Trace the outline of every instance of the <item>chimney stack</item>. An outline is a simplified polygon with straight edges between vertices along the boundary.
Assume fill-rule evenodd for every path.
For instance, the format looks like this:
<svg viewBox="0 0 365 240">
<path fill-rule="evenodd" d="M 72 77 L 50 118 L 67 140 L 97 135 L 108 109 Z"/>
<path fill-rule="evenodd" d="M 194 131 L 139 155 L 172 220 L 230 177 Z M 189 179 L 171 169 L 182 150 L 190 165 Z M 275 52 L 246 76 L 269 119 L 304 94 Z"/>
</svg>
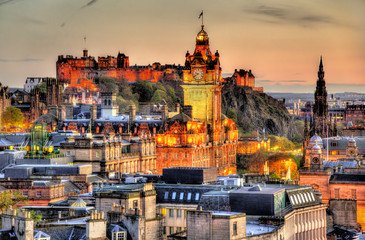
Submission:
<svg viewBox="0 0 365 240">
<path fill-rule="evenodd" d="M 168 106 L 166 105 L 162 105 L 161 108 L 162 122 L 166 122 L 166 121 L 168 118 Z"/>
<path fill-rule="evenodd" d="M 185 105 L 184 108 L 184 113 L 190 117 L 193 118 L 193 115 L 192 117 L 193 113 L 193 107 L 190 105 Z"/>
<path fill-rule="evenodd" d="M 90 119 L 92 125 L 97 118 L 97 106 L 95 105 L 91 105 L 90 108 Z"/>
<path fill-rule="evenodd" d="M 99 212 L 95 211 L 91 211 L 90 219 L 87 221 L 86 228 L 86 239 L 91 240 L 95 240 L 106 239 L 106 221 L 104 218 L 104 212 L 97 213 Z"/>
</svg>

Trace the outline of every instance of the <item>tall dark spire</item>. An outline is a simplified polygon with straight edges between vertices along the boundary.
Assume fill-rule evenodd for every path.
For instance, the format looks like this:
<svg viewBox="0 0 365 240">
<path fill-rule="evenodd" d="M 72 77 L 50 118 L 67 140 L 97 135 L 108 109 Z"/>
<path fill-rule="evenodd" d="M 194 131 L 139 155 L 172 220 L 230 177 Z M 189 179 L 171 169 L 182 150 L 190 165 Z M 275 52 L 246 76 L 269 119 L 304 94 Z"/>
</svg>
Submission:
<svg viewBox="0 0 365 240">
<path fill-rule="evenodd" d="M 329 123 L 328 120 L 328 110 L 327 95 L 326 84 L 324 79 L 323 62 L 322 57 L 321 55 L 318 73 L 318 78 L 316 86 L 315 94 L 314 95 L 315 101 L 313 107 L 313 127 L 314 133 L 316 133 L 323 138 L 324 137 L 326 137 L 326 129 Z"/>
</svg>

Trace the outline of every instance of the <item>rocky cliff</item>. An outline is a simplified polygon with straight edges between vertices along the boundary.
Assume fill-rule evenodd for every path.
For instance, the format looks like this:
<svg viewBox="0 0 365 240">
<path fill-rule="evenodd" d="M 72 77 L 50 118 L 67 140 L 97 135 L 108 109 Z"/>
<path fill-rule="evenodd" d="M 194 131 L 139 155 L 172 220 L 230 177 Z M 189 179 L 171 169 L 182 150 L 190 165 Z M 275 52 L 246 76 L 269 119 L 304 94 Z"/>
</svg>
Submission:
<svg viewBox="0 0 365 240">
<path fill-rule="evenodd" d="M 238 128 L 244 132 L 250 132 L 259 130 L 261 134 L 264 127 L 265 129 L 266 135 L 272 134 L 273 135 L 283 136 L 290 138 L 294 135 L 295 131 L 294 123 L 283 102 L 269 96 L 264 93 L 259 93 L 248 87 L 237 86 L 232 83 L 226 83 L 222 89 L 222 112 L 229 116 L 229 112 L 233 110 L 237 116 L 237 122 Z"/>
</svg>

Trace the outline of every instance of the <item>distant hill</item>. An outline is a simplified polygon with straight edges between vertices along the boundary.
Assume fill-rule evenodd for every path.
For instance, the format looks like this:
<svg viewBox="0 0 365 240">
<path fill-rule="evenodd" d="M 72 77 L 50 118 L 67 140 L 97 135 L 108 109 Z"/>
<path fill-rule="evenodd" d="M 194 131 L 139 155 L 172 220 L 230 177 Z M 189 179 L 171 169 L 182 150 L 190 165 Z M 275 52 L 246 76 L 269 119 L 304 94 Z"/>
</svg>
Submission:
<svg viewBox="0 0 365 240">
<path fill-rule="evenodd" d="M 237 124 L 239 128 L 245 132 L 250 132 L 259 130 L 261 134 L 264 127 L 267 135 L 271 134 L 273 135 L 284 136 L 290 139 L 295 133 L 295 127 L 292 118 L 285 107 L 284 103 L 264 93 L 259 93 L 248 87 L 237 86 L 233 84 L 225 84 L 222 90 L 222 109 L 223 113 L 228 114 L 231 108 L 236 112 L 237 118 Z"/>
</svg>

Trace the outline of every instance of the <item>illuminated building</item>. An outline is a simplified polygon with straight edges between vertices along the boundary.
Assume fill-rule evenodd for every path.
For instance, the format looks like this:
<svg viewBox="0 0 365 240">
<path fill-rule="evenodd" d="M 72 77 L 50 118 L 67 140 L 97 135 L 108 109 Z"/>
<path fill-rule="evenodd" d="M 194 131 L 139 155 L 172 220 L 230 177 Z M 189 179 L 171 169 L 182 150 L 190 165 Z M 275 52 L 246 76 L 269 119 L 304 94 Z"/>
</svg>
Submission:
<svg viewBox="0 0 365 240">
<path fill-rule="evenodd" d="M 251 70 L 247 71 L 242 69 L 239 69 L 238 72 L 236 68 L 235 71 L 232 77 L 235 81 L 235 84 L 239 86 L 243 86 L 252 88 L 253 90 L 258 92 L 263 93 L 263 87 L 255 87 L 255 76 L 253 75 Z"/>
<path fill-rule="evenodd" d="M 152 82 L 157 82 L 163 78 L 167 80 L 176 80 L 176 73 L 180 73 L 182 67 L 174 65 L 162 65 L 159 63 L 153 63 L 152 65 L 144 66 L 129 66 L 129 57 L 119 52 L 116 58 L 112 56 L 100 57 L 97 60 L 93 57 L 88 55 L 88 50 L 83 50 L 83 57 L 79 58 L 68 55 L 67 56 L 59 55 L 58 60 L 56 64 L 57 78 L 61 80 L 61 82 L 73 85 L 77 84 L 79 80 L 85 78 L 95 80 L 95 81 L 101 77 L 111 77 L 121 81 L 134 82 L 138 80 L 148 80 Z"/>
<path fill-rule="evenodd" d="M 11 105 L 11 97 L 8 86 L 2 86 L 1 81 L 0 84 L 0 131 L 2 127 L 2 115 L 6 109 L 7 107 Z"/>
<path fill-rule="evenodd" d="M 221 70 L 218 50 L 214 55 L 210 52 L 208 35 L 204 30 L 204 25 L 196 37 L 196 47 L 193 54 L 187 52 L 185 58 L 185 66 L 183 72 L 183 82 L 182 86 L 184 94 L 184 111 L 170 118 L 166 118 L 162 117 L 163 127 L 156 136 L 157 168 L 157 172 L 161 173 L 163 168 L 179 166 L 184 167 L 217 167 L 219 175 L 227 175 L 236 172 L 236 152 L 238 135 L 238 131 L 233 120 L 222 117 L 221 108 L 221 90 L 223 81 L 221 75 Z M 162 115 L 167 115 L 163 110 Z"/>
</svg>

